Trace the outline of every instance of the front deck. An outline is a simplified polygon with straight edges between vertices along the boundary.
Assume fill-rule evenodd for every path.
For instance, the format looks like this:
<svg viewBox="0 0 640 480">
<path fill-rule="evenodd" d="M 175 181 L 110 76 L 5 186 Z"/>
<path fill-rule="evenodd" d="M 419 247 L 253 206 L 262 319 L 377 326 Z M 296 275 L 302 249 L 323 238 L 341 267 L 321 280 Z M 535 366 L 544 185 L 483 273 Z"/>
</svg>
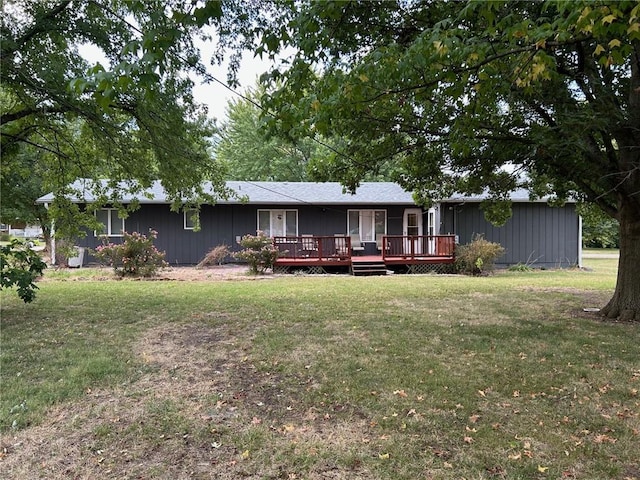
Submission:
<svg viewBox="0 0 640 480">
<path fill-rule="evenodd" d="M 380 236 L 376 242 L 357 242 L 350 237 L 345 235 L 325 236 L 303 236 L 292 237 L 274 237 L 273 244 L 281 253 L 273 268 L 281 272 L 287 272 L 293 270 L 304 270 L 314 273 L 345 270 L 355 273 L 359 267 L 366 265 L 378 265 L 378 269 L 392 270 L 397 272 L 416 273 L 438 270 L 437 266 L 451 266 L 455 260 L 455 235 L 412 236 L 392 235 Z"/>
</svg>

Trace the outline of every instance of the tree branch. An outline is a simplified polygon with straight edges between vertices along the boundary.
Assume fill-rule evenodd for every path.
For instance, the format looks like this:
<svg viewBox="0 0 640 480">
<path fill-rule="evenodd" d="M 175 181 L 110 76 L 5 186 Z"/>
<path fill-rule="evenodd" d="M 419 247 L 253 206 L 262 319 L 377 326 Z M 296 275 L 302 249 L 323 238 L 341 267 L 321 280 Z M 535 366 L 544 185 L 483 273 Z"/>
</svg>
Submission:
<svg viewBox="0 0 640 480">
<path fill-rule="evenodd" d="M 45 115 L 51 113 L 67 113 L 73 109 L 67 107 L 67 108 L 60 106 L 55 107 L 27 108 L 14 112 L 8 113 L 4 113 L 0 115 L 0 125 L 2 125 L 35 115 Z"/>
<path fill-rule="evenodd" d="M 47 21 L 53 19 L 68 7 L 72 0 L 62 0 L 50 10 L 41 16 L 34 19 L 34 24 L 20 37 L 11 42 L 3 41 L 5 47 L 1 51 L 1 57 L 5 58 L 12 55 L 17 51 L 18 51 L 29 41 L 39 33 L 47 32 L 50 28 L 45 28 Z"/>
</svg>

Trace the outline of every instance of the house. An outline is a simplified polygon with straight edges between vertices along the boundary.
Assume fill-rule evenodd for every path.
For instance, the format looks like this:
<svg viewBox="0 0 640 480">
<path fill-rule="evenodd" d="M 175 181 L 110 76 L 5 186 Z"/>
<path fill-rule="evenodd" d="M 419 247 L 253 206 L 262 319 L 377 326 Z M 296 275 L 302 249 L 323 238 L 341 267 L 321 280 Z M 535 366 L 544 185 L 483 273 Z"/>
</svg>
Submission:
<svg viewBox="0 0 640 480">
<path fill-rule="evenodd" d="M 563 267 L 578 264 L 580 260 L 580 221 L 572 203 L 560 208 L 549 207 L 544 201 L 531 202 L 519 192 L 514 194 L 513 217 L 502 227 L 494 227 L 484 219 L 479 206 L 482 198 L 462 197 L 443 200 L 428 210 L 415 204 L 411 193 L 390 182 L 364 182 L 353 195 L 346 193 L 339 183 L 230 181 L 226 185 L 238 193 L 239 197 L 220 201 L 214 205 L 202 205 L 199 218 L 201 228 L 196 230 L 192 211 L 172 212 L 165 194 L 159 183 L 137 198 L 140 207 L 125 219 L 119 219 L 117 209 L 104 208 L 97 212 L 97 218 L 105 225 L 104 232 L 88 232 L 86 237 L 77 240 L 77 246 L 95 248 L 101 243 L 99 235 L 106 235 L 115 243 L 124 231 L 146 233 L 150 228 L 158 232 L 156 247 L 166 253 L 166 260 L 173 265 L 197 264 L 212 247 L 225 244 L 238 251 L 241 237 L 259 230 L 274 238 L 275 244 L 280 246 L 284 256 L 279 261 L 283 266 L 308 263 L 315 259 L 327 266 L 350 265 L 361 257 L 382 256 L 388 267 L 416 263 L 436 264 L 453 262 L 453 242 L 467 243 L 477 234 L 482 234 L 489 240 L 499 242 L 508 252 L 496 263 L 503 266 L 520 263 L 529 263 L 544 267 Z M 77 203 L 91 203 L 93 197 L 88 193 L 72 200 Z M 46 205 L 54 200 L 50 194 L 37 200 Z M 122 198 L 123 203 L 131 202 L 134 198 Z"/>
</svg>

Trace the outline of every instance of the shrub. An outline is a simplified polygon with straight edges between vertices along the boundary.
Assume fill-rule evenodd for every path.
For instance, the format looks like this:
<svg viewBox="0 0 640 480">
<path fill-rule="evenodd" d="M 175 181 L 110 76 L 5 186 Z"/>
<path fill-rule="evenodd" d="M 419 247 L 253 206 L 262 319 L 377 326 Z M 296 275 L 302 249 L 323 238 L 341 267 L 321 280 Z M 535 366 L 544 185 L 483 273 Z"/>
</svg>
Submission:
<svg viewBox="0 0 640 480">
<path fill-rule="evenodd" d="M 519 264 L 511 265 L 508 269 L 508 271 L 513 272 L 529 272 L 533 271 L 533 268 L 526 264 L 521 263 L 517 263 Z"/>
<path fill-rule="evenodd" d="M 244 249 L 234 254 L 236 258 L 247 262 L 250 268 L 250 272 L 254 274 L 262 273 L 267 269 L 272 268 L 279 255 L 278 249 L 273 246 L 271 238 L 266 236 L 259 230 L 255 236 L 248 234 L 242 237 L 239 243 Z"/>
<path fill-rule="evenodd" d="M 481 235 L 476 235 L 472 241 L 468 244 L 457 247 L 456 252 L 456 265 L 459 271 L 465 274 L 474 275 L 480 275 L 490 273 L 493 269 L 495 260 L 504 254 L 505 250 L 500 244 L 488 241 Z"/>
<path fill-rule="evenodd" d="M 139 276 L 148 277 L 156 275 L 158 269 L 166 267 L 167 263 L 164 259 L 166 253 L 157 250 L 153 243 L 157 236 L 157 232 L 151 229 L 148 236 L 136 232 L 130 233 L 123 232 L 123 242 L 119 244 L 108 243 L 107 237 L 103 237 L 103 245 L 99 246 L 93 253 L 96 258 L 101 264 L 112 266 L 116 274 L 120 276 Z"/>
<path fill-rule="evenodd" d="M 221 265 L 226 258 L 233 254 L 227 245 L 218 245 L 210 250 L 201 261 L 197 264 L 196 268 L 201 268 L 205 266 L 212 265 Z"/>
<path fill-rule="evenodd" d="M 34 283 L 37 277 L 42 275 L 46 265 L 39 255 L 17 239 L 13 239 L 9 245 L 0 247 L 0 289 L 10 288 L 16 285 L 18 296 L 26 303 L 32 302 L 35 297 L 35 290 L 39 288 Z"/>
<path fill-rule="evenodd" d="M 11 239 L 11 237 L 9 233 L 3 232 L 5 233 L 0 233 L 0 241 L 5 242 L 9 242 Z"/>
</svg>

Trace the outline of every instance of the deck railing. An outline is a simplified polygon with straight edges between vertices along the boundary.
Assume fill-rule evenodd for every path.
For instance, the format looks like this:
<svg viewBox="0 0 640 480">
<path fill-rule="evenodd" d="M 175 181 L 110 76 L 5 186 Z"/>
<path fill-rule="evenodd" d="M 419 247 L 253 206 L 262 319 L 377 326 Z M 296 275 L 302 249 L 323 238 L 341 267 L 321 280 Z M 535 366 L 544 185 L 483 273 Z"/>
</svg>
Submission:
<svg viewBox="0 0 640 480">
<path fill-rule="evenodd" d="M 455 235 L 430 235 L 414 236 L 392 235 L 387 235 L 382 237 L 382 244 L 381 251 L 383 259 L 392 258 L 402 258 L 414 260 L 415 259 L 435 257 L 454 257 L 455 245 Z"/>
<path fill-rule="evenodd" d="M 351 240 L 349 236 L 339 236 L 277 236 L 273 238 L 273 246 L 279 250 L 280 254 L 279 258 L 294 259 L 340 259 L 342 260 L 351 258 Z"/>
<path fill-rule="evenodd" d="M 423 260 L 432 258 L 453 260 L 455 248 L 455 235 L 427 235 L 419 236 L 385 235 L 378 239 L 377 251 L 383 260 Z M 345 235 L 325 236 L 304 236 L 277 236 L 273 238 L 273 244 L 280 252 L 279 258 L 289 260 L 350 260 L 353 256 L 351 238 Z"/>
</svg>

